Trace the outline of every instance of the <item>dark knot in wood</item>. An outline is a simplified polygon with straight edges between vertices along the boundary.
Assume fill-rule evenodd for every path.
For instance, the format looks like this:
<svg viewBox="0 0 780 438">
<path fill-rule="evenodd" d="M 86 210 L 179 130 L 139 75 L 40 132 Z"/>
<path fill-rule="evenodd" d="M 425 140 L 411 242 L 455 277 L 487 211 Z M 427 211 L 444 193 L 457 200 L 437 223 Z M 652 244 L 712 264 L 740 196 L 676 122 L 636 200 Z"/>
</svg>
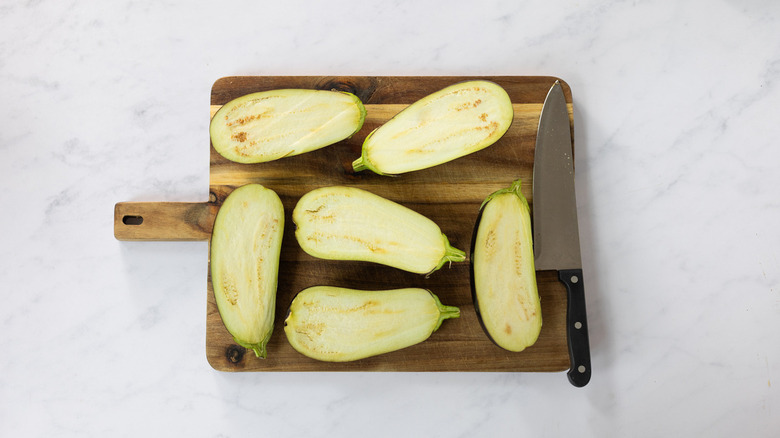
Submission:
<svg viewBox="0 0 780 438">
<path fill-rule="evenodd" d="M 358 96 L 358 91 L 356 85 L 347 81 L 332 80 L 324 83 L 323 89 L 327 90 L 347 92 Z"/>
<path fill-rule="evenodd" d="M 226 350 L 226 356 L 229 362 L 236 364 L 242 360 L 246 350 L 245 348 L 237 345 L 230 345 Z"/>
<path fill-rule="evenodd" d="M 330 78 L 326 78 L 317 85 L 317 88 L 324 90 L 338 91 L 347 92 L 356 95 L 364 104 L 368 102 L 371 97 L 376 90 L 377 86 L 376 81 L 372 78 L 346 77 L 334 77 Z"/>
</svg>

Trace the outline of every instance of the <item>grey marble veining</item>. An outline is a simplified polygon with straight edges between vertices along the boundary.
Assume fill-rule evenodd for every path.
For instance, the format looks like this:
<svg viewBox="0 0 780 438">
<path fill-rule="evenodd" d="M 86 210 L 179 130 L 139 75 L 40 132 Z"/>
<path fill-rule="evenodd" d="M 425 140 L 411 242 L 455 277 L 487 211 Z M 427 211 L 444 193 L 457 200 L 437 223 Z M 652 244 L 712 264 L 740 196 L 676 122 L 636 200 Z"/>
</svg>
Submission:
<svg viewBox="0 0 780 438">
<path fill-rule="evenodd" d="M 0 9 L 0 192 L 6 210 L 0 217 L 0 436 L 358 436 L 775 436 L 780 428 L 780 253 L 780 171 L 780 112 L 780 7 L 776 1 L 699 1 L 461 2 L 234 2 L 218 6 L 207 2 L 61 1 L 4 1 Z M 578 206 L 594 375 L 588 387 L 575 390 L 561 373 L 327 373 L 225 374 L 213 371 L 205 360 L 206 242 L 137 243 L 114 240 L 112 208 L 119 201 L 204 201 L 208 195 L 208 110 L 211 84 L 222 75 L 291 75 L 555 75 L 573 88 Z"/>
</svg>

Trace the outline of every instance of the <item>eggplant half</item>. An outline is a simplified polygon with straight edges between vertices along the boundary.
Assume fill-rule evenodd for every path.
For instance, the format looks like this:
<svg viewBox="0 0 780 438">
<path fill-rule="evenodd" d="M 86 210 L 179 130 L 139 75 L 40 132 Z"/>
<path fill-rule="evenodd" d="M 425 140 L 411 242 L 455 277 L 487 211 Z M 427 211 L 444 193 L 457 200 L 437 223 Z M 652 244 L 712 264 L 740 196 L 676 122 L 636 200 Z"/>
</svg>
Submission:
<svg viewBox="0 0 780 438">
<path fill-rule="evenodd" d="M 210 129 L 211 142 L 215 150 L 228 160 L 244 164 L 266 162 L 319 149 L 350 137 L 362 127 L 366 113 L 365 107 L 357 96 L 347 92 L 303 89 L 280 89 L 249 94 L 228 102 L 217 111 L 211 120 Z"/>
<path fill-rule="evenodd" d="M 357 360 L 402 349 L 426 341 L 439 327 L 444 319 L 459 318 L 460 312 L 457 307 L 443 305 L 436 295 L 425 289 L 411 288 L 377 291 L 368 291 L 325 286 L 316 286 L 301 291 L 292 302 L 284 327 L 287 339 L 295 350 L 306 356 L 317 360 L 331 362 L 344 362 Z"/>
<path fill-rule="evenodd" d="M 274 320 L 279 264 L 284 224 L 283 205 L 275 192 L 258 184 L 250 184 L 238 188 L 229 194 L 219 210 L 214 223 L 210 246 L 211 280 L 217 306 L 224 325 L 237 343 L 253 351 L 259 357 L 266 358 L 266 344 L 271 336 Z"/>
<path fill-rule="evenodd" d="M 495 344 L 509 351 L 518 352 L 534 344 L 538 338 L 542 325 L 542 313 L 535 272 L 530 210 L 527 201 L 520 191 L 521 181 L 517 180 L 510 187 L 493 193 L 483 202 L 472 246 L 472 289 L 475 308 L 481 323 L 488 336 Z"/>
<path fill-rule="evenodd" d="M 496 83 L 482 80 L 459 82 L 416 101 L 369 134 L 363 143 L 361 157 L 353 162 L 354 171 L 370 170 L 378 174 L 394 175 L 436 166 L 483 149 L 497 142 L 510 127 L 514 116 L 512 103 L 506 91 Z"/>
<path fill-rule="evenodd" d="M 302 249 L 312 256 L 323 259 L 373 262 L 420 274 L 431 273 L 449 262 L 465 261 L 465 252 L 452 246 L 437 224 L 428 218 L 406 207 L 370 192 L 353 187 L 332 186 L 315 189 L 300 197 L 291 217 L 296 225 L 295 236 Z"/>
</svg>

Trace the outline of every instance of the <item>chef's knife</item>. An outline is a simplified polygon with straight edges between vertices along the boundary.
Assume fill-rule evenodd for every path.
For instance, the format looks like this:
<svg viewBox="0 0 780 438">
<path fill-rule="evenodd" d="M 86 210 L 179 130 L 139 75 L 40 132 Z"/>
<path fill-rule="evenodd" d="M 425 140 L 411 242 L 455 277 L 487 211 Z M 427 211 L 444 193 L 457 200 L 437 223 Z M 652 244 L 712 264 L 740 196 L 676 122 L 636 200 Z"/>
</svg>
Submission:
<svg viewBox="0 0 780 438">
<path fill-rule="evenodd" d="M 537 271 L 557 270 L 559 280 L 565 285 L 568 296 L 568 303 L 566 323 L 571 366 L 567 377 L 574 386 L 581 387 L 589 382 L 591 374 L 589 345 L 577 216 L 574 179 L 572 138 L 566 100 L 560 82 L 556 81 L 547 94 L 540 117 L 535 148 L 533 175 L 533 228 L 535 267 Z"/>
</svg>

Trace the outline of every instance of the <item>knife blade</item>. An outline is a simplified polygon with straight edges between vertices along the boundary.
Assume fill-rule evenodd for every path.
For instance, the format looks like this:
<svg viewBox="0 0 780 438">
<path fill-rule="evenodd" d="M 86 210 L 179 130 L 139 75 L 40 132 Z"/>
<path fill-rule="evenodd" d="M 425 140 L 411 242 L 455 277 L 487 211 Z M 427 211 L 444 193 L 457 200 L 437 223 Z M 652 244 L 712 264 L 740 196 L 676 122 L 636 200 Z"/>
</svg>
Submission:
<svg viewBox="0 0 780 438">
<path fill-rule="evenodd" d="M 568 300 L 566 326 L 571 367 L 567 374 L 570 382 L 577 387 L 585 386 L 591 378 L 590 356 L 577 216 L 574 177 L 573 151 L 569 113 L 561 84 L 557 79 L 546 96 L 540 116 L 535 147 L 532 208 L 535 267 L 537 271 L 557 270 L 559 281 L 566 286 Z"/>
</svg>

